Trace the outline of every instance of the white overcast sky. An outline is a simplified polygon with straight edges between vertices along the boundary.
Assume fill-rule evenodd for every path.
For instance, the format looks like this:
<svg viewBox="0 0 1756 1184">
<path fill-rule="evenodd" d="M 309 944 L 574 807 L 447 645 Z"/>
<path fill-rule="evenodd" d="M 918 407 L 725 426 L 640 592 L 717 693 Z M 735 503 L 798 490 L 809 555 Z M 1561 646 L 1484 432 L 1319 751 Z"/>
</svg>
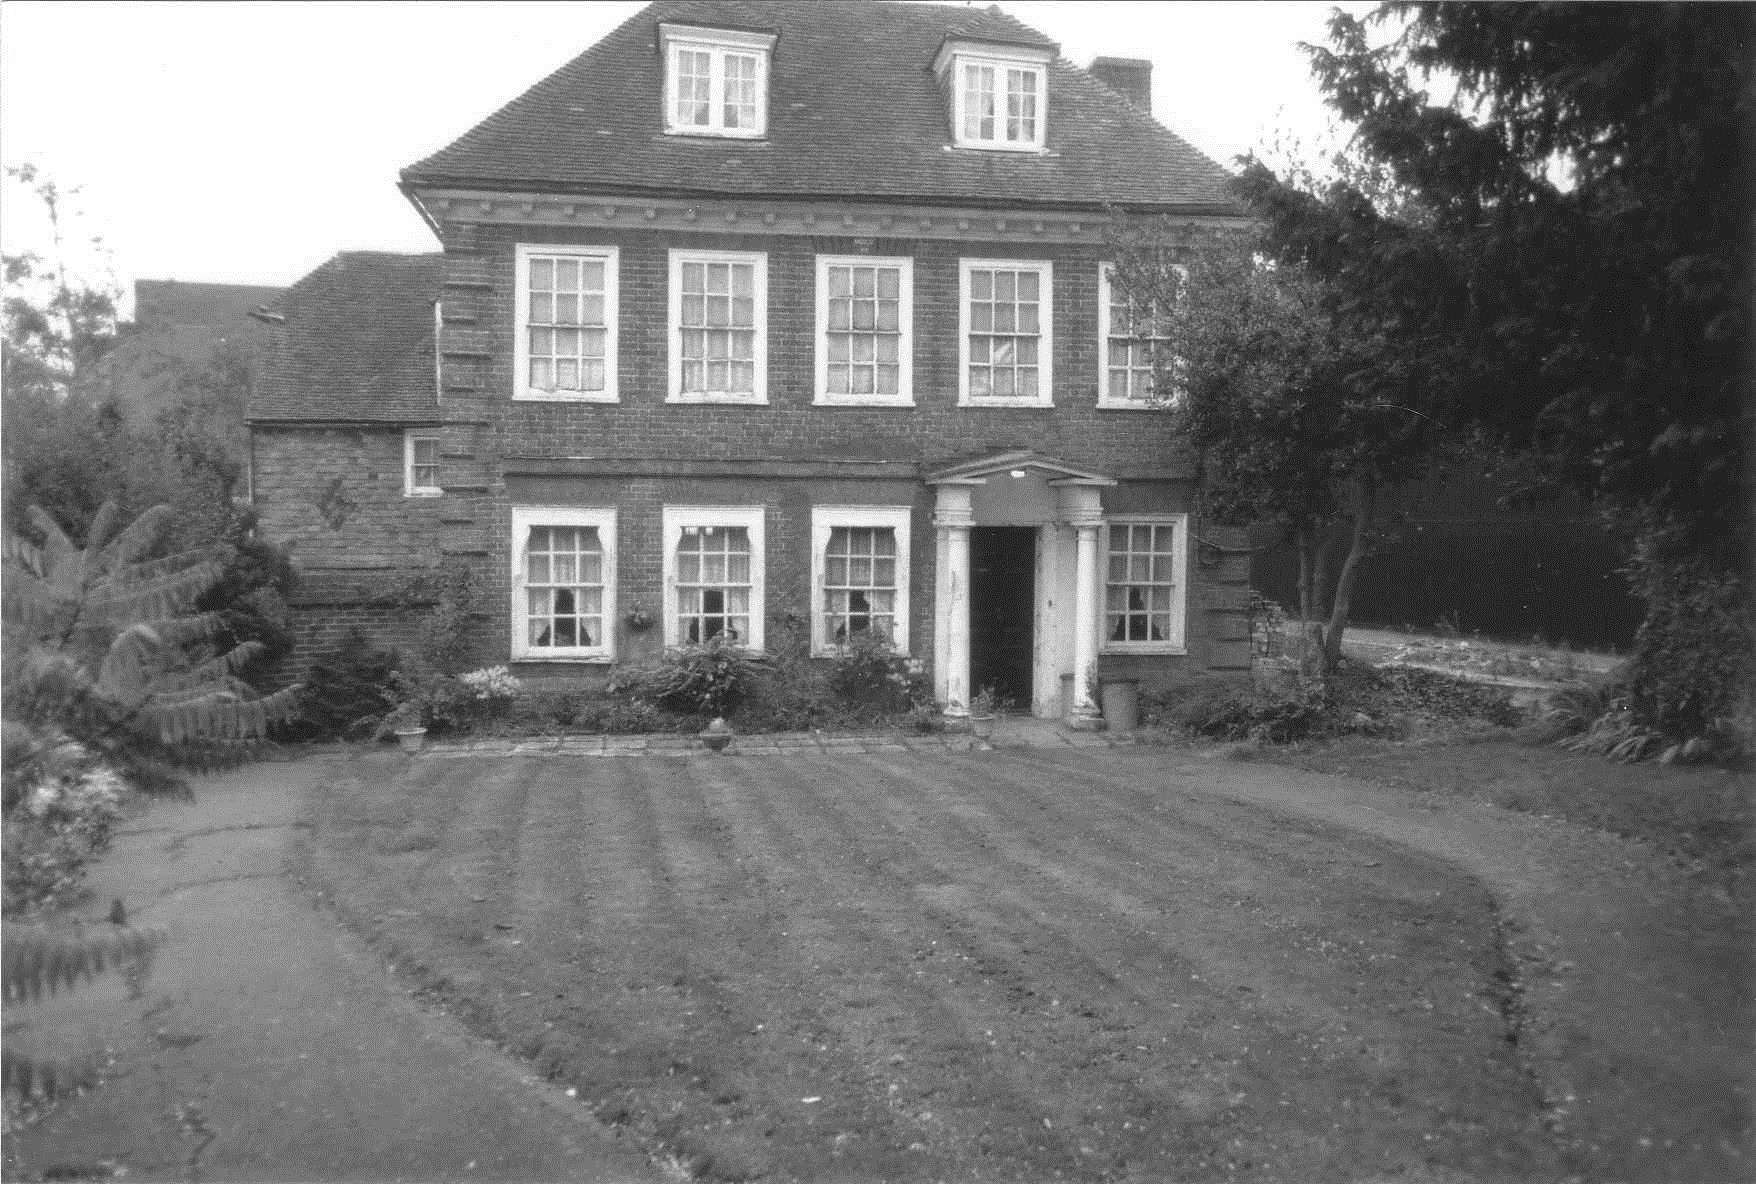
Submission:
<svg viewBox="0 0 1756 1184">
<path fill-rule="evenodd" d="M 88 3 L 9 0 L 0 7 L 0 158 L 9 166 L 32 161 L 63 187 L 77 186 L 82 230 L 105 238 L 116 281 L 129 290 L 137 277 L 288 285 L 340 249 L 430 250 L 436 243 L 395 187 L 398 170 L 449 142 L 641 8 L 637 3 Z M 1326 119 L 1298 41 L 1322 42 L 1329 3 L 1184 3 L 1006 0 L 1001 7 L 1060 42 L 1063 55 L 1082 66 L 1098 55 L 1148 57 L 1154 64 L 1154 115 L 1224 164 L 1284 126 L 1309 139 L 1321 135 Z M 8 252 L 39 245 L 42 229 L 30 203 L 9 183 L 0 228 Z"/>
</svg>

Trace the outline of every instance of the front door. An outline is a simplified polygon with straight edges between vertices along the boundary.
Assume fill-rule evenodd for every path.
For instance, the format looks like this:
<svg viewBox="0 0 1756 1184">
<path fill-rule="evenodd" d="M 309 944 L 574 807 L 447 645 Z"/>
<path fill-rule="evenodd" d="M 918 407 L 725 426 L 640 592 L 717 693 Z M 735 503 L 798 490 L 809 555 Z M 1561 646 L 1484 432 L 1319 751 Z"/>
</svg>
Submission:
<svg viewBox="0 0 1756 1184">
<path fill-rule="evenodd" d="M 972 693 L 990 685 L 1017 708 L 1028 711 L 1032 705 L 1036 551 L 1037 530 L 1033 527 L 977 527 L 971 531 L 970 661 Z"/>
</svg>

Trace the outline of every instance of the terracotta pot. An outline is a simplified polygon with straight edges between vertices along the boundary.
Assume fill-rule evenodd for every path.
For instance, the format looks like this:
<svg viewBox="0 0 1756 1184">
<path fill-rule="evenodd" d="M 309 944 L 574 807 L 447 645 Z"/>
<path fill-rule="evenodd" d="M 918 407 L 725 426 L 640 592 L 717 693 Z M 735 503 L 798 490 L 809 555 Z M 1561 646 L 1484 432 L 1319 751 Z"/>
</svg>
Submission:
<svg viewBox="0 0 1756 1184">
<path fill-rule="evenodd" d="M 425 727 L 405 729 L 397 729 L 395 734 L 404 752 L 412 754 L 417 753 L 422 750 L 427 731 Z"/>
</svg>

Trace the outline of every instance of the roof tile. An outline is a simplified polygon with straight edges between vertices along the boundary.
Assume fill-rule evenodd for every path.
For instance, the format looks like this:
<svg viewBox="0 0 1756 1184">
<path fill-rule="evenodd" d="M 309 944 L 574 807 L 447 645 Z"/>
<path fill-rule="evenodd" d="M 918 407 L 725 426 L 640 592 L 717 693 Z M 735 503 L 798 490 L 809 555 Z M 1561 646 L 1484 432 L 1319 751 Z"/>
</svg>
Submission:
<svg viewBox="0 0 1756 1184">
<path fill-rule="evenodd" d="M 809 197 L 1086 207 L 1114 203 L 1235 213 L 1225 170 L 1084 71 L 1058 59 L 1050 70 L 1046 153 L 951 149 L 945 101 L 931 70 L 936 50 L 950 36 L 1053 46 L 1044 36 L 996 9 L 891 3 L 878 0 L 658 0 L 444 149 L 402 171 L 405 184 L 742 196 Z M 767 139 L 754 141 L 668 135 L 662 130 L 660 21 L 775 31 Z"/>
<path fill-rule="evenodd" d="M 438 415 L 435 375 L 433 302 L 438 298 L 443 277 L 443 255 L 353 251 L 338 254 L 288 289 L 276 309 L 286 319 L 273 333 L 260 378 L 250 400 L 248 419 L 252 422 L 336 421 L 393 423 L 432 420 Z"/>
</svg>

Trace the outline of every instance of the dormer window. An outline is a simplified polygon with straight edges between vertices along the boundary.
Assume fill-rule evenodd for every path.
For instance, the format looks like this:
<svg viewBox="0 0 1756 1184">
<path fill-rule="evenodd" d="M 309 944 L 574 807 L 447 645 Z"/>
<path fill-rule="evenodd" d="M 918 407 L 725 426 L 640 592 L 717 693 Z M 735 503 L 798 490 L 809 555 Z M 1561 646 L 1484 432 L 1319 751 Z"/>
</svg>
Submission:
<svg viewBox="0 0 1756 1184">
<path fill-rule="evenodd" d="M 665 129 L 668 134 L 760 139 L 766 134 L 769 64 L 775 35 L 739 30 L 723 30 L 665 23 L 659 26 L 665 65 Z"/>
<path fill-rule="evenodd" d="M 1045 146 L 1048 65 L 1054 50 L 1044 47 L 1013 46 L 948 40 L 941 49 L 935 67 L 949 98 L 954 144 L 958 147 L 996 150 L 1041 151 Z"/>
</svg>

